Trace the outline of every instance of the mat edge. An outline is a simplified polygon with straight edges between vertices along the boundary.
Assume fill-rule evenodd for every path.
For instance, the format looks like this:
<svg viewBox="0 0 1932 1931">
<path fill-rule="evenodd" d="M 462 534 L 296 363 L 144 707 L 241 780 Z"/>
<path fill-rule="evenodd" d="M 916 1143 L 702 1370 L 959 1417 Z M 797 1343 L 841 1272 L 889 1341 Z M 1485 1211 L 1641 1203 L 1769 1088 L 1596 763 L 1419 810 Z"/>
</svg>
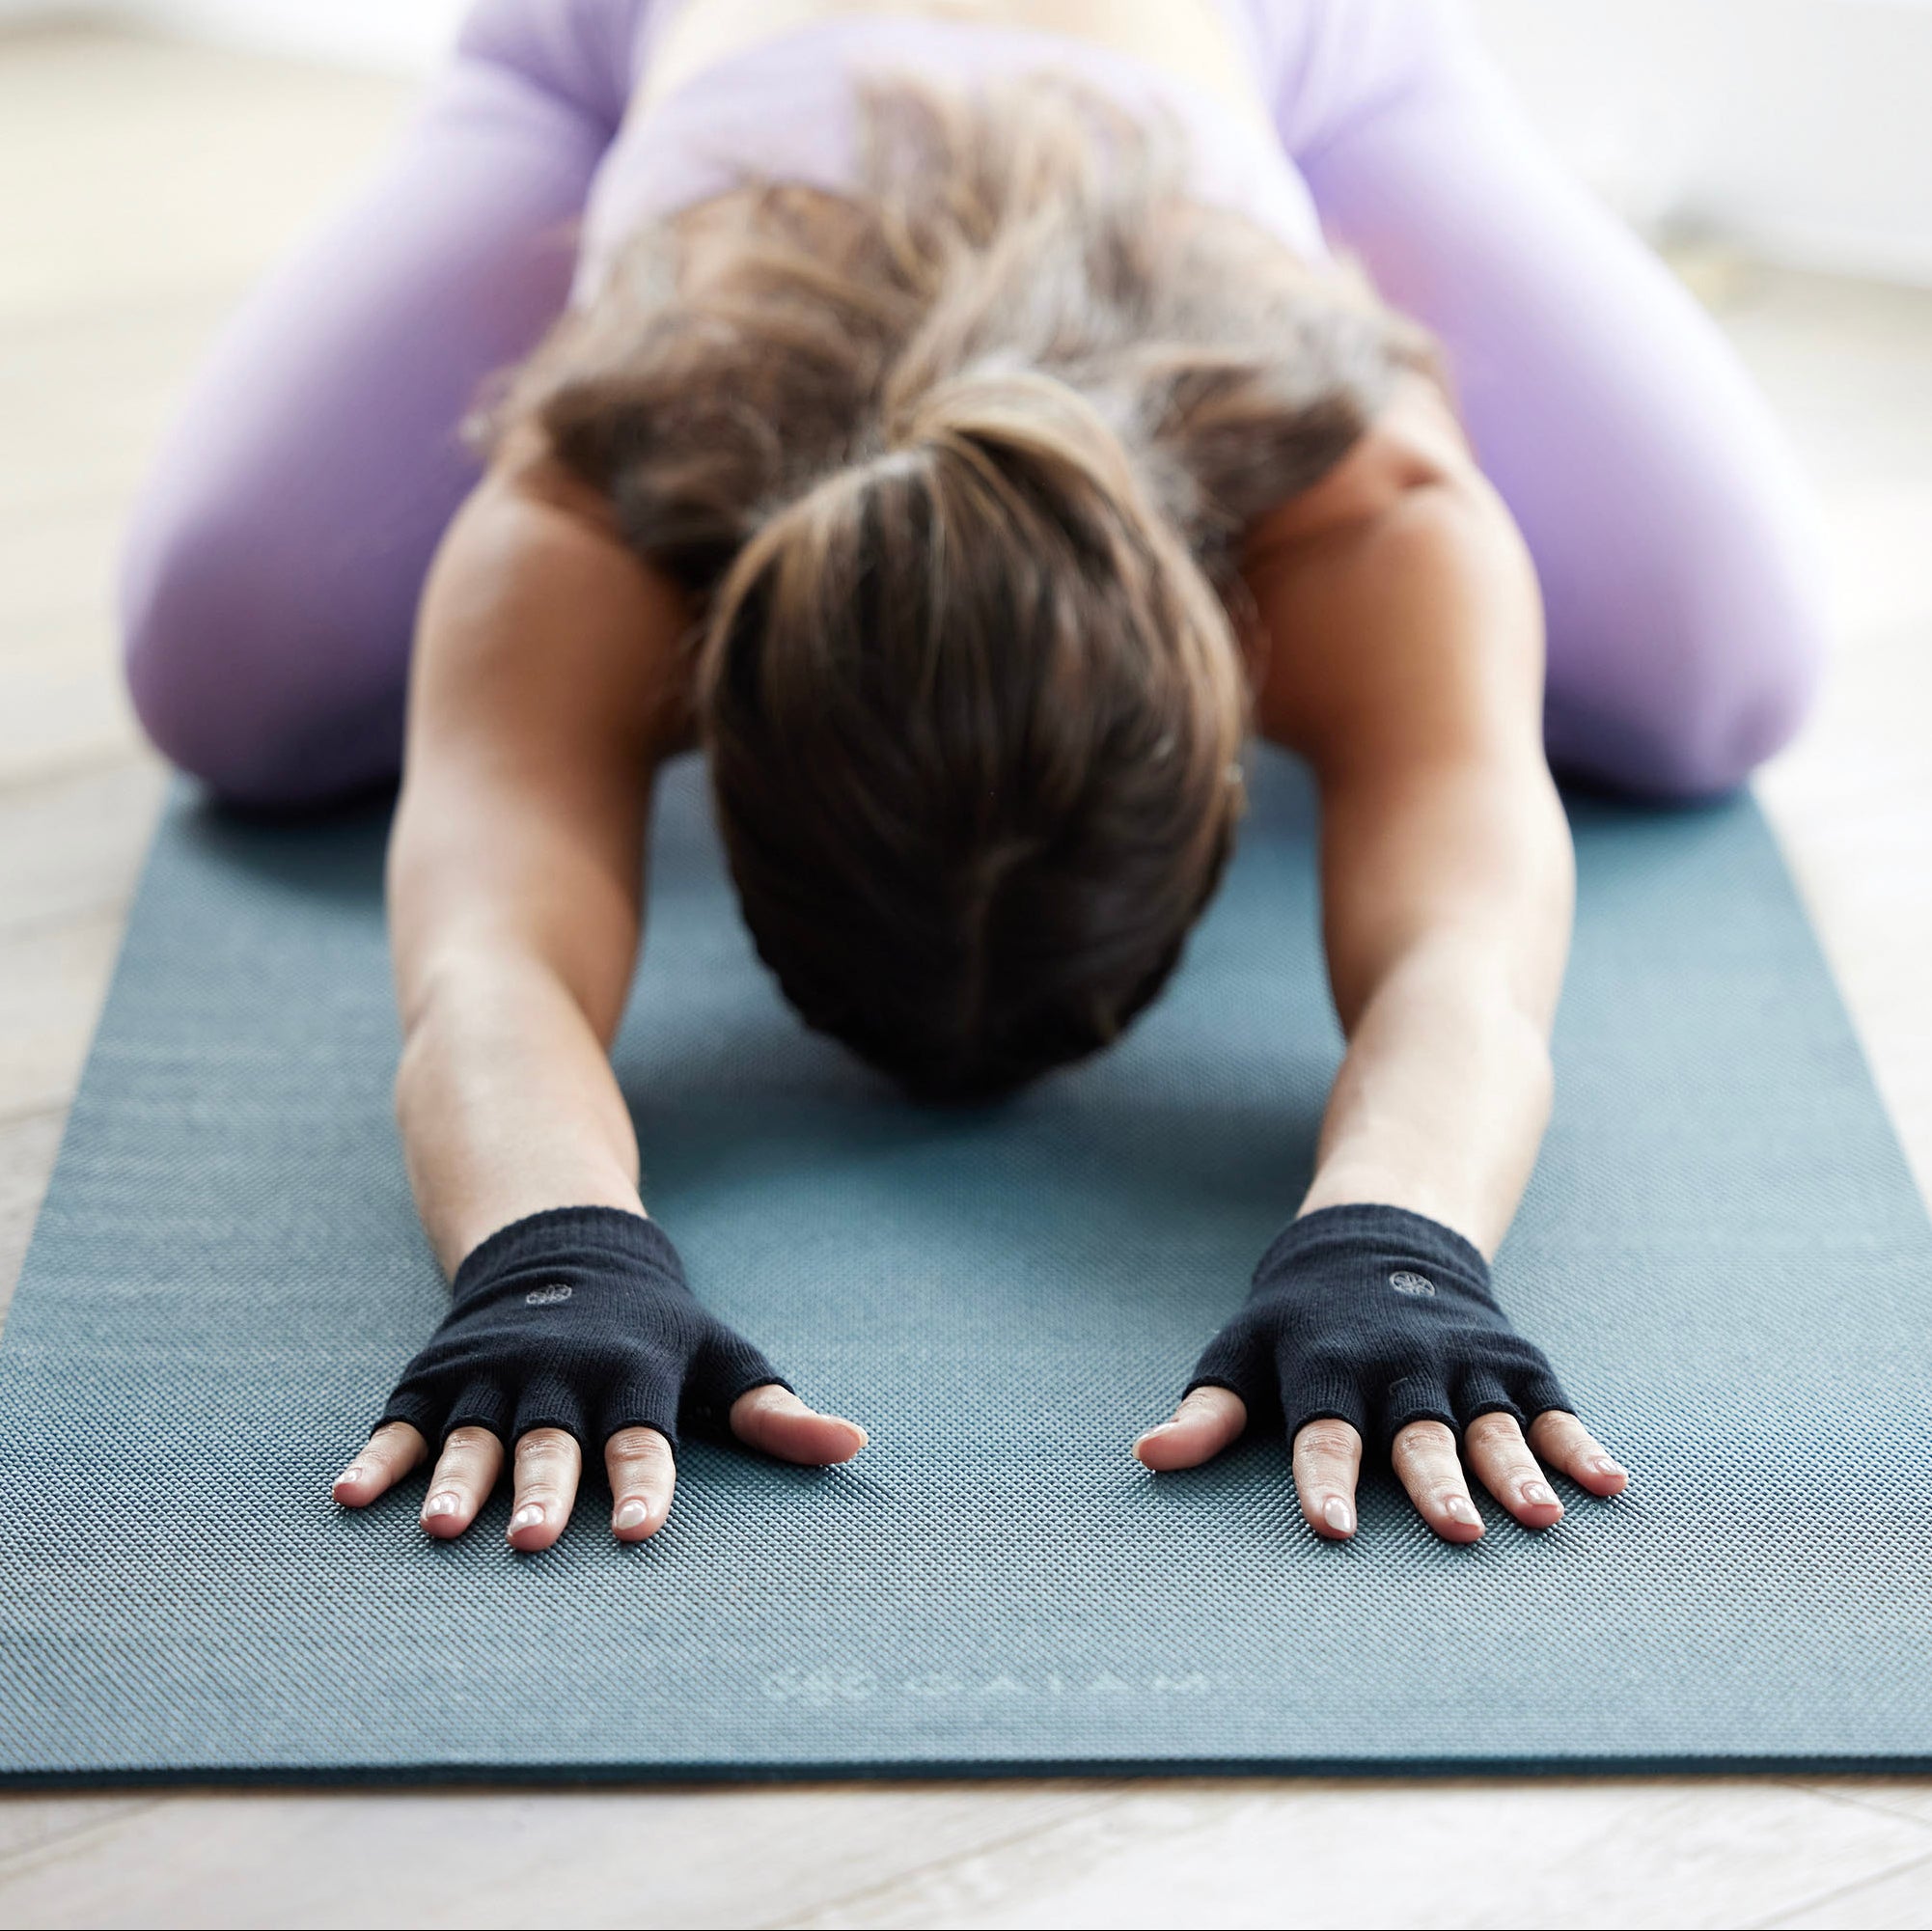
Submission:
<svg viewBox="0 0 1932 1931">
<path fill-rule="evenodd" d="M 1259 1756 L 1239 1758 L 1137 1757 L 1111 1758 L 830 1760 L 772 1763 L 477 1764 L 446 1763 L 199 1769 L 138 1767 L 110 1770 L 0 1771 L 0 1793 L 152 1788 L 181 1790 L 261 1787 L 286 1790 L 468 1787 L 529 1789 L 807 1784 L 1215 1779 L 1260 1778 L 1355 1781 L 1578 1777 L 1600 1779 L 1763 1777 L 1919 1777 L 1932 1775 L 1932 1754 L 1863 1755 L 1507 1755 L 1426 1758 Z"/>
</svg>

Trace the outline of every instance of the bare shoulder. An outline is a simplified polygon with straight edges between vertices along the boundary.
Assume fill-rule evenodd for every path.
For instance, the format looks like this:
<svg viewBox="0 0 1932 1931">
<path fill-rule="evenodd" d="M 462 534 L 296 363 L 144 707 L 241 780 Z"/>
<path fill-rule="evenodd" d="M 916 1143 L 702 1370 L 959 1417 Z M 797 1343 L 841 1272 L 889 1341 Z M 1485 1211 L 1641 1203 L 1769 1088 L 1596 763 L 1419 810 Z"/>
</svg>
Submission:
<svg viewBox="0 0 1932 1931">
<path fill-rule="evenodd" d="M 1475 470 L 1475 459 L 1454 413 L 1435 384 L 1419 374 L 1405 374 L 1388 404 L 1342 461 L 1318 483 L 1275 508 L 1252 529 L 1243 547 L 1243 574 L 1252 589 L 1273 565 L 1303 551 L 1311 540 L 1358 527 L 1394 505 L 1407 491 L 1422 484 L 1449 482 Z"/>
<path fill-rule="evenodd" d="M 473 491 L 444 536 L 425 592 L 412 662 L 403 782 L 387 866 L 392 936 L 405 1018 L 452 961 L 537 954 L 550 962 L 608 1034 L 621 1011 L 641 917 L 641 868 L 655 771 L 676 747 L 684 709 L 680 659 L 689 618 L 678 591 L 623 548 L 592 495 L 544 463 L 497 461 Z"/>
<path fill-rule="evenodd" d="M 1255 611 L 1249 652 L 1258 731 L 1320 762 L 1333 762 L 1370 745 L 1418 751 L 1454 737 L 1519 738 L 1540 729 L 1543 637 L 1533 568 L 1512 518 L 1480 471 L 1449 406 L 1430 382 L 1410 378 L 1344 460 L 1316 485 L 1279 507 L 1254 526 L 1243 551 L 1242 577 Z"/>
<path fill-rule="evenodd" d="M 688 737 L 688 641 L 694 615 L 681 589 L 623 544 L 603 498 L 539 450 L 526 443 L 506 447 L 472 492 L 448 530 L 428 578 L 419 627 L 411 706 L 430 733 L 440 719 L 456 728 L 578 741 L 587 756 L 602 741 L 631 756 L 668 757 Z"/>
</svg>

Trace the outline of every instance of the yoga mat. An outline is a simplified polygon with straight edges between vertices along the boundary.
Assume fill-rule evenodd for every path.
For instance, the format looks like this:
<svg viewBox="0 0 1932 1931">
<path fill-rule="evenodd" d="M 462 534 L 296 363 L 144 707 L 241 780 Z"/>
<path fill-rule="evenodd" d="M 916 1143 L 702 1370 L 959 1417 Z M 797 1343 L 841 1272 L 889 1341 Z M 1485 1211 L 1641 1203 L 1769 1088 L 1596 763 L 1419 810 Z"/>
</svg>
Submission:
<svg viewBox="0 0 1932 1931">
<path fill-rule="evenodd" d="M 1368 1482 L 1355 1544 L 1323 1545 L 1299 1521 L 1280 1442 L 1260 1437 L 1204 1472 L 1152 1478 L 1128 1457 L 1130 1437 L 1166 1409 L 1303 1186 L 1339 1040 L 1319 971 L 1310 795 L 1294 766 L 1263 753 L 1238 860 L 1171 991 L 1118 1049 L 1001 1107 L 954 1114 L 910 1107 L 791 1016 L 754 959 L 721 873 L 694 764 L 668 777 L 655 835 L 647 956 L 616 1058 L 646 1150 L 647 1192 L 706 1301 L 761 1341 L 813 1399 L 865 1421 L 873 1445 L 853 1466 L 811 1473 L 693 1445 L 668 1530 L 641 1549 L 614 1545 L 599 1484 L 553 1553 L 511 1555 L 500 1498 L 461 1541 L 439 1546 L 416 1527 L 423 1478 L 363 1514 L 338 1510 L 327 1488 L 445 1301 L 405 1188 L 389 1103 L 396 1037 L 378 894 L 384 814 L 300 827 L 248 824 L 171 794 L 0 1356 L 0 1774 L 14 1780 L 757 1776 L 955 1772 L 1925 1764 L 1932 1759 L 1932 1476 L 1925 1380 L 1932 1233 L 1775 847 L 1751 801 L 1673 814 L 1572 801 L 1582 872 L 1580 937 L 1558 1028 L 1556 1122 L 1497 1273 L 1501 1295 L 1635 1477 L 1612 1504 L 1565 1488 L 1567 1519 L 1533 1536 L 1492 1506 L 1478 1547 L 1438 1544 L 1383 1476 Z"/>
</svg>

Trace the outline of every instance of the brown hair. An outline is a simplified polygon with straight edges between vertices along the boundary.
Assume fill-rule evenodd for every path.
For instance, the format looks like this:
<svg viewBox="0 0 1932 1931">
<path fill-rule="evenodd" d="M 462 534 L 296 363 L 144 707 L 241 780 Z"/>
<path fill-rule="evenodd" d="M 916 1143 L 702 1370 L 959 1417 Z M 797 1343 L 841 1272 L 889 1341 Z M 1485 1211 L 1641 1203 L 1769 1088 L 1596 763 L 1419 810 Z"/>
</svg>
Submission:
<svg viewBox="0 0 1932 1931">
<path fill-rule="evenodd" d="M 534 421 L 563 464 L 608 494 L 624 539 L 704 598 L 692 690 L 719 819 L 744 915 L 761 955 L 803 1015 L 927 1096 L 999 1092 L 1113 1040 L 1167 979 L 1231 850 L 1249 698 L 1228 612 L 1240 535 L 1256 515 L 1320 478 L 1361 435 L 1400 366 L 1427 363 L 1421 340 L 1338 271 L 1313 272 L 1242 218 L 1191 205 L 1178 143 L 1073 86 L 1039 76 L 959 98 L 907 82 L 865 94 L 859 180 L 850 193 L 757 181 L 640 234 L 595 300 L 562 324 L 519 374 L 496 422 Z"/>
</svg>

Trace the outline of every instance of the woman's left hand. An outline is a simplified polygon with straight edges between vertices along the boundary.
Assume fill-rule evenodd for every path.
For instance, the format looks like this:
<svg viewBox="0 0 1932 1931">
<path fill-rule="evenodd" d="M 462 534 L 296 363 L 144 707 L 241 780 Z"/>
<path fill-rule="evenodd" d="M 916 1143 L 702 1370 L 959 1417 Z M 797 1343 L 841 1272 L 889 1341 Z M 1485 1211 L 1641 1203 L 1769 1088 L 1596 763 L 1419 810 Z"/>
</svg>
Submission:
<svg viewBox="0 0 1932 1931">
<path fill-rule="evenodd" d="M 1323 1208 L 1291 1222 L 1262 1257 L 1248 1303 L 1208 1345 L 1173 1419 L 1140 1437 L 1134 1451 L 1157 1472 L 1198 1466 L 1228 1447 L 1256 1416 L 1274 1414 L 1283 1424 L 1304 1516 L 1317 1534 L 1343 1540 L 1355 1532 L 1357 1484 L 1366 1440 L 1387 1447 L 1396 1475 L 1429 1527 L 1449 1541 L 1474 1542 L 1484 1531 L 1457 1452 L 1458 1439 L 1481 1485 L 1526 1528 L 1549 1529 L 1564 1512 L 1536 1457 L 1601 1498 L 1620 1493 L 1629 1477 L 1583 1426 L 1543 1353 L 1514 1331 L 1490 1292 L 1487 1261 L 1455 1230 L 1403 1208 L 1366 1203 Z"/>
</svg>

